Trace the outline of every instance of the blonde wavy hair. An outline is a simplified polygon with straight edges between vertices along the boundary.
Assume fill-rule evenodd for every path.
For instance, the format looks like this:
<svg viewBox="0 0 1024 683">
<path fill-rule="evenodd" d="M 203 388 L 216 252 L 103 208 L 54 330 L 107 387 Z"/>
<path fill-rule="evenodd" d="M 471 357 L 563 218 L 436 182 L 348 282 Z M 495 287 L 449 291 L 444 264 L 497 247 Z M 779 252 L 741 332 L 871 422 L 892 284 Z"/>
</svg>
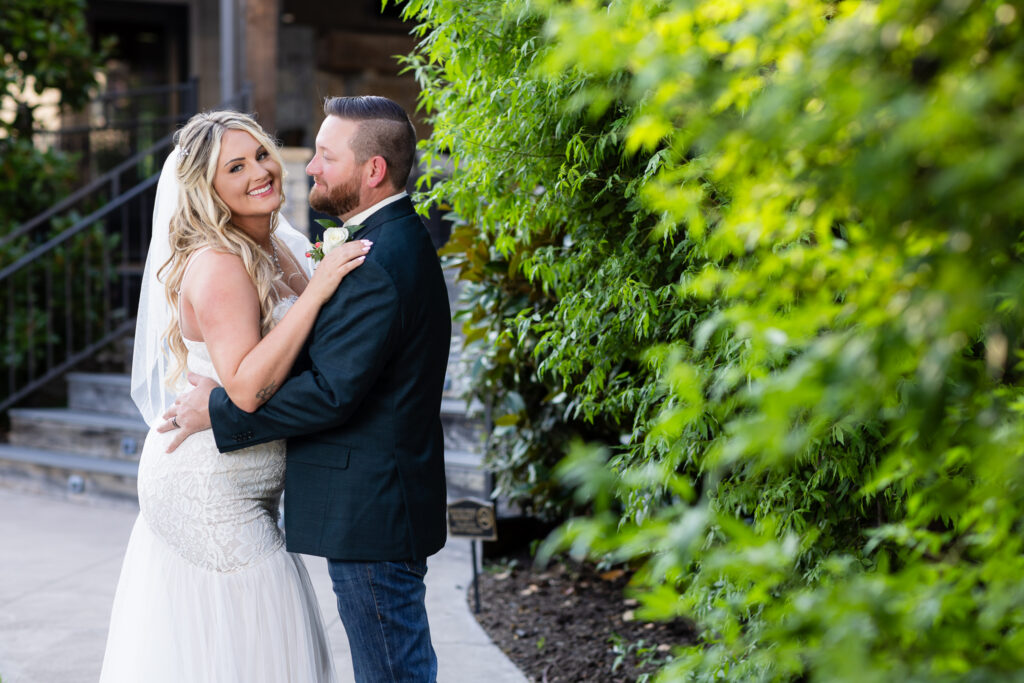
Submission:
<svg viewBox="0 0 1024 683">
<path fill-rule="evenodd" d="M 181 377 L 186 368 L 187 349 L 184 343 L 180 322 L 180 291 L 187 262 L 192 254 L 207 245 L 215 250 L 239 256 L 256 288 L 260 305 L 261 337 L 273 327 L 272 313 L 278 298 L 273 282 L 279 277 L 271 256 L 243 231 L 232 225 L 230 209 L 212 188 L 223 137 L 227 130 L 242 130 L 253 136 L 279 164 L 284 174 L 284 165 L 277 145 L 252 117 L 233 111 L 215 111 L 195 114 L 174 137 L 180 151 L 176 174 L 180 190 L 178 204 L 170 220 L 169 233 L 171 256 L 158 272 L 158 278 L 164 282 L 166 297 L 171 309 L 171 322 L 163 335 L 175 360 L 175 366 L 167 379 Z M 279 211 L 271 215 L 271 236 L 277 227 Z"/>
</svg>

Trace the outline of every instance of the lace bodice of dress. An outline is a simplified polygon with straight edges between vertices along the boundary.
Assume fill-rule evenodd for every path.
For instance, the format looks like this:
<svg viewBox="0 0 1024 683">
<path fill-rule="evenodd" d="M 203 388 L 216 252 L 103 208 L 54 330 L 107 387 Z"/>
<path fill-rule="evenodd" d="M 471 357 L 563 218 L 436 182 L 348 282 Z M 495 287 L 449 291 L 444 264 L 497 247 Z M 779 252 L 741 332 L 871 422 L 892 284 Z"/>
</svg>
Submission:
<svg viewBox="0 0 1024 683">
<path fill-rule="evenodd" d="M 172 546 L 187 560 L 198 566 L 220 572 L 233 572 L 247 567 L 281 547 L 283 539 L 277 524 L 278 504 L 283 487 L 285 460 L 285 441 L 275 441 L 228 453 L 219 453 L 211 429 L 191 435 L 172 454 L 164 452 L 174 432 L 161 434 L 151 429 L 140 463 L 138 485 L 141 512 L 156 534 Z M 192 372 L 219 380 L 205 343 L 186 339 L 188 369 Z M 295 301 L 295 296 L 278 303 L 274 311 L 274 320 L 280 320 Z"/>
</svg>

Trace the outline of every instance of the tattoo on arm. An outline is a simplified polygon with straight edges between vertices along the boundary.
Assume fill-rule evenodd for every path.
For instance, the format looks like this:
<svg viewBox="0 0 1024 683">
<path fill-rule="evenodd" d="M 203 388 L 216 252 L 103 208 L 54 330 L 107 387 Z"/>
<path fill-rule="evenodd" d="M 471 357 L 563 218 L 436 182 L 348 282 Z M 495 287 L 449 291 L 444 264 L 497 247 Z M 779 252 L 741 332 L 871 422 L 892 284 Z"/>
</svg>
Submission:
<svg viewBox="0 0 1024 683">
<path fill-rule="evenodd" d="M 257 392 L 256 396 L 261 404 L 266 402 L 275 392 L 278 387 L 277 382 L 271 382 L 269 385 Z"/>
</svg>

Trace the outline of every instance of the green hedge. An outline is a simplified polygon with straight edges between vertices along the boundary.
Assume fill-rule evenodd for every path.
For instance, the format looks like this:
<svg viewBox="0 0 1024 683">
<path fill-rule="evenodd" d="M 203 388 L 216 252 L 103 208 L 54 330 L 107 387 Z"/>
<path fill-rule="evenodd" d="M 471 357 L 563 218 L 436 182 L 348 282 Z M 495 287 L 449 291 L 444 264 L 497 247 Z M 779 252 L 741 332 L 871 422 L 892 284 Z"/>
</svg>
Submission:
<svg viewBox="0 0 1024 683">
<path fill-rule="evenodd" d="M 420 45 L 407 62 L 423 86 L 422 104 L 434 124 L 427 155 L 451 154 L 456 173 L 430 195 L 449 204 L 461 222 L 450 250 L 469 283 L 462 313 L 468 340 L 479 354 L 473 394 L 495 405 L 498 429 L 490 460 L 502 491 L 552 515 L 577 511 L 544 549 L 633 563 L 642 618 L 694 618 L 702 642 L 675 650 L 660 680 L 1019 680 L 1024 670 L 1022 519 L 1024 514 L 1021 219 L 1024 215 L 1024 47 L 1021 8 L 1006 2 L 891 0 L 872 2 L 621 0 L 605 2 L 409 0 L 405 12 L 420 23 Z"/>
<path fill-rule="evenodd" d="M 108 39 L 96 45 L 86 29 L 86 0 L 5 0 L 0 15 L 0 98 L 15 115 L 0 120 L 0 239 L 9 235 L 19 226 L 52 207 L 82 180 L 76 177 L 76 156 L 58 149 L 40 149 L 33 139 L 36 105 L 29 104 L 29 94 L 54 89 L 59 90 L 61 112 L 83 108 L 94 94 L 98 76 L 112 45 Z M 102 329 L 104 311 L 98 307 L 106 287 L 118 277 L 105 266 L 104 254 L 119 246 L 117 235 L 106 235 L 102 225 L 95 225 L 69 240 L 60 247 L 0 283 L 0 359 L 17 386 L 22 386 L 29 374 L 38 376 L 49 361 L 46 344 L 73 346 Z M 11 265 L 44 242 L 58 235 L 95 207 L 95 201 L 51 220 L 48 225 L 0 245 L 0 268 Z M 64 349 L 56 350 L 58 361 L 63 360 Z"/>
</svg>

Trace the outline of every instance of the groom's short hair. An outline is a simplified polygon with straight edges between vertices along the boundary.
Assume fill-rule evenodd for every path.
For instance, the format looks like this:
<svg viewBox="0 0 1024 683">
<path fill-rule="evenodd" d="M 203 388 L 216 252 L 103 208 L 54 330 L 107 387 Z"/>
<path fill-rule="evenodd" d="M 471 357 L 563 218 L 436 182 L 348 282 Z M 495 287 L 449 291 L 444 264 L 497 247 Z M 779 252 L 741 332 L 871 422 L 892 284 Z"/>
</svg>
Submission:
<svg viewBox="0 0 1024 683">
<path fill-rule="evenodd" d="M 373 156 L 382 156 L 387 164 L 387 175 L 397 191 L 405 188 L 413 163 L 416 145 L 416 135 L 415 130 L 405 110 L 395 102 L 383 96 L 358 96 L 354 97 L 332 97 L 325 100 L 324 114 L 359 122 L 359 128 L 351 144 L 357 162 L 361 163 Z"/>
</svg>

